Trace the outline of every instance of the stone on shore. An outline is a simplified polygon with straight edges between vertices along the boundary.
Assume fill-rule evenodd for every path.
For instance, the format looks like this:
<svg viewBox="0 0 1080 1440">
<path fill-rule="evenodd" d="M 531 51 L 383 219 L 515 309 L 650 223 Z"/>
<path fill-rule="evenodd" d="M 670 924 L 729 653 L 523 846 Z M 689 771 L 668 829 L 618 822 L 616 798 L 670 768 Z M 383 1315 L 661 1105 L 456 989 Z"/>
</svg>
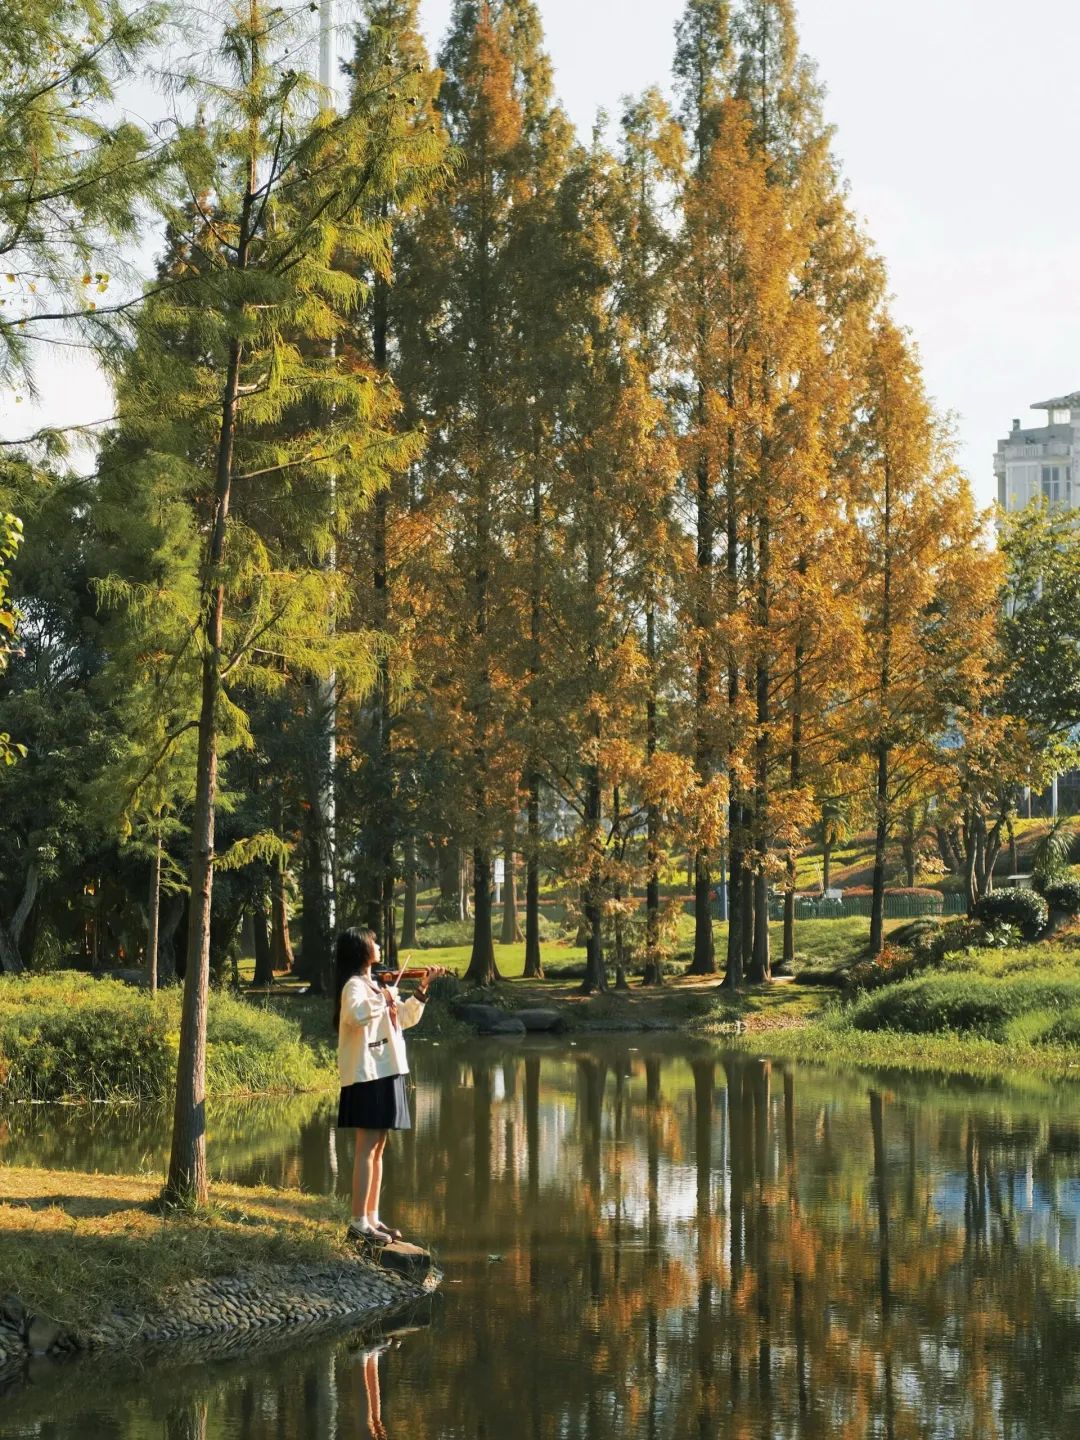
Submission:
<svg viewBox="0 0 1080 1440">
<path fill-rule="evenodd" d="M 521 1022 L 527 1032 L 532 1033 L 540 1032 L 555 1033 L 566 1029 L 564 1014 L 558 1009 L 537 1007 L 518 1010 L 513 1013 L 513 1018 Z"/>
<path fill-rule="evenodd" d="M 454 1007 L 454 1013 L 457 1018 L 475 1027 L 479 1034 L 487 1036 L 496 1035 L 502 1036 L 521 1035 L 526 1034 L 526 1027 L 517 1016 L 509 1013 L 496 1006 L 473 1002 L 467 1002 Z"/>
</svg>

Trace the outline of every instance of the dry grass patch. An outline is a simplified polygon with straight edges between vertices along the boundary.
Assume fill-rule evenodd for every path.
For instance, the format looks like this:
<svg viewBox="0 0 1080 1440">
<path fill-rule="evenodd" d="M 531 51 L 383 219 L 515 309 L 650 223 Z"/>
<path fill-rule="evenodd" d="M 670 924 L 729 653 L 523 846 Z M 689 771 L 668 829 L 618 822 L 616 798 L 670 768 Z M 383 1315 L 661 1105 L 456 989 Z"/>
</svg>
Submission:
<svg viewBox="0 0 1080 1440">
<path fill-rule="evenodd" d="M 147 1179 L 5 1167 L 0 1174 L 0 1293 L 16 1293 L 30 1311 L 78 1330 L 117 1307 L 150 1311 L 158 1309 L 176 1287 L 192 1279 L 251 1272 L 267 1265 L 320 1263 L 339 1258 L 355 1259 L 344 1239 L 344 1210 L 336 1200 L 293 1191 L 214 1184 L 211 1206 L 197 1214 L 161 1207 L 158 1182 Z"/>
</svg>

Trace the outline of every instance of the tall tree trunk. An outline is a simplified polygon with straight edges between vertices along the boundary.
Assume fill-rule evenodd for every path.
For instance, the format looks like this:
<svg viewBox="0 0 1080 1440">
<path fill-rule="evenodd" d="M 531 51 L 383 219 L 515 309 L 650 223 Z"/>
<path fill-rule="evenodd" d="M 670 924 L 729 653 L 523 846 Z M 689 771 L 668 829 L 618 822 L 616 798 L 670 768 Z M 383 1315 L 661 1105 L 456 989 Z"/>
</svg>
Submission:
<svg viewBox="0 0 1080 1440">
<path fill-rule="evenodd" d="M 8 974 L 21 974 L 24 968 L 20 948 L 23 932 L 37 897 L 40 881 L 40 872 L 33 861 L 28 868 L 23 887 L 23 892 L 10 923 L 7 927 L 0 920 L 0 972 Z"/>
<path fill-rule="evenodd" d="M 492 179 L 494 171 L 485 167 L 482 172 L 475 270 L 478 321 L 473 396 L 477 461 L 475 467 L 476 499 L 471 569 L 472 651 L 476 660 L 475 689 L 468 699 L 474 771 L 472 794 L 472 830 L 474 873 L 474 907 L 472 949 L 465 980 L 485 986 L 500 977 L 496 966 L 491 925 L 492 879 L 488 778 L 490 759 L 490 706 L 492 683 L 489 630 L 493 513 L 492 472 L 498 449 L 491 436 L 491 404 L 495 380 L 497 347 L 502 337 L 495 332 L 495 284 L 492 274 L 494 236 Z"/>
<path fill-rule="evenodd" d="M 309 707 L 316 739 L 308 768 L 308 803 L 305 813 L 305 856 L 303 932 L 303 967 L 315 993 L 325 992 L 336 923 L 335 848 L 336 804 L 333 772 L 336 761 L 336 680 L 332 677 L 328 680 L 314 679 L 309 683 Z"/>
<path fill-rule="evenodd" d="M 492 866 L 490 850 L 479 844 L 473 851 L 474 881 L 473 943 L 470 962 L 464 978 L 468 982 L 485 986 L 502 978 L 496 964 L 492 932 L 493 890 Z"/>
<path fill-rule="evenodd" d="M 158 987 L 158 960 L 162 856 L 163 848 L 162 837 L 160 831 L 156 835 L 154 856 L 152 860 L 148 910 L 149 912 L 146 957 L 147 983 L 151 994 L 156 994 Z"/>
<path fill-rule="evenodd" d="M 602 817 L 602 787 L 599 757 L 602 735 L 602 722 L 598 703 L 601 692 L 600 650 L 601 645 L 600 592 L 602 569 L 598 531 L 597 507 L 600 502 L 592 466 L 588 470 L 585 556 L 589 603 L 589 623 L 587 686 L 591 708 L 589 757 L 584 767 L 585 796 L 584 822 L 589 850 L 589 868 L 585 888 L 584 916 L 588 930 L 586 973 L 581 989 L 583 993 L 604 992 L 607 988 L 602 936 L 603 860 Z"/>
<path fill-rule="evenodd" d="M 891 684 L 892 538 L 892 506 L 891 467 L 886 459 L 884 470 L 885 491 L 883 521 L 882 630 L 882 648 L 879 678 L 879 705 L 875 801 L 876 805 L 875 856 L 873 876 L 870 939 L 871 955 L 879 955 L 884 945 L 884 909 L 885 855 L 889 826 L 888 784 L 889 778 L 890 744 L 887 731 Z"/>
<path fill-rule="evenodd" d="M 790 784 L 793 794 L 801 785 L 803 676 L 805 652 L 801 631 L 794 650 L 794 665 L 791 726 Z M 783 925 L 783 962 L 789 973 L 794 960 L 795 950 L 795 929 L 796 855 L 793 847 L 789 847 L 787 857 Z M 808 562 L 804 553 L 800 553 L 796 568 L 801 578 L 807 574 Z"/>
<path fill-rule="evenodd" d="M 762 858 L 754 877 L 754 942 L 749 977 L 753 983 L 767 983 L 771 978 L 770 934 L 768 902 L 769 896 L 768 877 L 764 861 L 769 841 L 769 784 L 768 761 L 770 712 L 770 667 L 763 653 L 755 668 L 756 721 L 754 817 Z M 757 613 L 756 617 L 760 644 L 764 650 L 770 629 L 771 541 L 769 515 L 763 511 L 758 518 Z M 763 478 L 767 467 L 762 463 Z"/>
<path fill-rule="evenodd" d="M 828 891 L 831 887 L 831 870 L 832 854 L 834 847 L 834 833 L 830 826 L 826 825 L 823 829 L 822 852 L 822 887 L 823 893 Z"/>
<path fill-rule="evenodd" d="M 738 656 L 734 646 L 729 641 L 726 654 L 726 755 L 728 783 L 728 847 L 727 904 L 728 927 L 724 987 L 736 990 L 741 987 L 745 973 L 743 950 L 743 915 L 749 900 L 744 882 L 744 845 L 741 795 L 737 772 L 737 718 L 740 683 Z M 740 607 L 737 435 L 733 424 L 727 428 L 727 451 L 725 469 L 725 582 L 724 607 L 729 626 Z M 735 367 L 736 340 L 733 317 L 729 314 L 727 325 L 727 369 L 725 391 L 730 416 L 735 414 Z"/>
<path fill-rule="evenodd" d="M 983 894 L 987 894 L 993 891 L 994 885 L 994 873 L 1002 844 L 1004 819 L 998 818 L 987 837 L 985 850 L 986 870 L 985 883 Z"/>
<path fill-rule="evenodd" d="M 741 987 L 744 978 L 742 933 L 744 896 L 744 872 L 742 851 L 738 847 L 739 805 L 733 798 L 729 805 L 729 854 L 727 884 L 727 900 L 728 930 L 726 954 L 726 968 L 723 984 L 726 988 L 736 990 Z"/>
<path fill-rule="evenodd" d="M 905 882 L 908 887 L 915 887 L 916 862 L 915 839 L 910 835 L 905 835 L 901 842 L 902 857 L 905 875 Z"/>
<path fill-rule="evenodd" d="M 620 880 L 616 879 L 613 886 L 612 897 L 615 904 L 613 922 L 613 927 L 615 978 L 615 990 L 628 990 L 626 971 L 627 958 L 626 954 L 624 920 L 621 905 L 623 897 L 623 888 Z M 621 815 L 621 805 L 620 788 L 616 785 L 613 792 L 612 813 L 612 830 L 615 837 L 620 837 Z M 625 847 L 619 853 L 620 861 L 625 857 Z"/>
<path fill-rule="evenodd" d="M 871 954 L 876 956 L 881 952 L 884 942 L 884 900 L 886 855 L 889 817 L 888 810 L 889 747 L 886 741 L 880 740 L 877 747 L 876 788 L 875 792 L 876 810 L 875 843 L 871 909 L 870 942 Z"/>
<path fill-rule="evenodd" d="M 795 956 L 796 867 L 795 852 L 789 849 L 786 864 L 783 918 L 782 956 L 785 969 L 789 974 Z"/>
<path fill-rule="evenodd" d="M 415 837 L 411 835 L 407 838 L 405 854 L 405 886 L 403 902 L 401 938 L 400 943 L 402 949 L 411 949 L 418 946 L 417 920 L 418 916 L 418 886 L 416 842 Z"/>
<path fill-rule="evenodd" d="M 471 892 L 474 881 L 470 852 L 463 847 L 458 850 L 458 893 L 457 906 L 460 920 L 464 922 L 473 918 L 473 911 L 471 899 Z"/>
<path fill-rule="evenodd" d="M 657 804 L 651 799 L 647 805 L 646 832 L 646 909 L 645 960 L 642 985 L 657 985 L 663 983 L 663 965 L 660 949 L 660 911 L 659 866 L 660 813 Z M 657 674 L 656 609 L 654 597 L 650 592 L 646 614 L 646 656 L 648 668 L 648 687 L 646 703 L 646 745 L 647 765 L 651 769 L 657 749 Z"/>
<path fill-rule="evenodd" d="M 253 985 L 257 987 L 270 987 L 273 983 L 274 973 L 265 895 L 261 889 L 255 897 L 250 912 L 253 930 L 255 962 Z"/>
<path fill-rule="evenodd" d="M 222 571 L 231 491 L 242 347 L 237 339 L 230 343 L 215 474 L 214 515 L 204 574 L 203 650 L 193 824 L 188 945 L 183 994 L 171 1152 L 165 1194 L 171 1201 L 205 1204 L 208 1198 L 205 1140 L 205 1082 L 206 1026 L 209 979 L 211 910 L 218 768 L 217 708 L 220 689 L 225 592 Z M 251 209 L 256 183 L 255 164 L 252 156 L 238 242 L 237 268 L 246 269 Z"/>
<path fill-rule="evenodd" d="M 589 836 L 591 854 L 590 867 L 583 894 L 583 919 L 586 935 L 586 975 L 581 987 L 582 993 L 602 993 L 608 989 L 603 954 L 602 927 L 602 892 L 603 882 L 599 832 L 602 818 L 602 798 L 599 768 L 594 763 L 586 766 L 586 794 L 584 819 Z"/>
<path fill-rule="evenodd" d="M 526 900 L 525 960 L 523 973 L 526 978 L 541 978 L 543 973 L 540 943 L 540 756 L 539 718 L 541 659 L 543 560 L 543 498 L 539 459 L 540 445 L 538 435 L 534 433 L 533 452 L 533 476 L 531 492 L 532 570 L 530 585 L 529 715 L 530 725 L 527 788 Z"/>
<path fill-rule="evenodd" d="M 286 870 L 281 862 L 272 866 L 270 880 L 271 902 L 271 968 L 277 972 L 291 972 L 295 964 L 289 930 L 289 921 L 285 889 Z"/>
<path fill-rule="evenodd" d="M 743 974 L 749 978 L 753 963 L 756 910 L 754 889 L 755 883 L 755 876 L 751 867 L 744 863 L 741 885 L 742 896 L 741 915 L 741 941 Z M 743 808 L 744 818 L 748 807 Z"/>
<path fill-rule="evenodd" d="M 371 759 L 379 810 L 378 824 L 374 828 L 374 852 L 368 872 L 369 893 L 365 909 L 387 962 L 393 965 L 397 949 L 394 895 L 396 877 L 395 857 L 398 834 L 398 797 L 392 743 L 391 684 L 388 652 L 379 652 L 372 704 Z M 368 521 L 372 550 L 373 626 L 383 634 L 389 633 L 391 622 L 391 602 L 388 551 L 391 494 L 384 488 L 374 496 Z M 372 287 L 372 361 L 379 374 L 388 374 L 389 310 L 389 284 L 383 276 L 377 276 Z M 388 205 L 383 201 L 380 210 L 382 220 L 388 219 Z"/>
<path fill-rule="evenodd" d="M 382 871 L 382 890 L 377 931 L 385 960 L 393 966 L 398 954 L 395 897 L 395 870 L 392 856 L 384 865 Z"/>
<path fill-rule="evenodd" d="M 439 896 L 433 919 L 460 922 L 465 919 L 463 900 L 464 889 L 462 872 L 463 866 L 462 853 L 459 844 L 449 842 L 438 848 L 437 857 Z"/>
<path fill-rule="evenodd" d="M 703 444 L 696 461 L 696 551 L 695 622 L 697 637 L 694 726 L 694 760 L 699 785 L 705 787 L 711 778 L 713 758 L 711 742 L 713 674 L 711 649 L 712 644 L 715 526 L 713 483 L 709 456 Z M 716 973 L 716 959 L 711 907 L 711 857 L 705 847 L 698 843 L 693 858 L 694 918 L 694 949 L 688 973 L 700 975 Z M 698 371 L 696 386 L 695 419 L 699 436 L 704 436 L 708 420 L 705 372 L 710 315 L 701 297 L 697 321 Z M 703 173 L 705 157 L 699 156 L 699 172 Z"/>
<path fill-rule="evenodd" d="M 540 878 L 539 776 L 534 768 L 530 774 L 527 807 L 526 909 L 525 960 L 524 973 L 525 978 L 543 978 L 539 930 L 540 908 L 539 902 Z"/>
<path fill-rule="evenodd" d="M 504 864 L 503 909 L 500 943 L 506 945 L 519 943 L 522 938 L 517 911 L 515 833 L 514 817 L 512 815 L 508 821 L 504 844 Z"/>
</svg>

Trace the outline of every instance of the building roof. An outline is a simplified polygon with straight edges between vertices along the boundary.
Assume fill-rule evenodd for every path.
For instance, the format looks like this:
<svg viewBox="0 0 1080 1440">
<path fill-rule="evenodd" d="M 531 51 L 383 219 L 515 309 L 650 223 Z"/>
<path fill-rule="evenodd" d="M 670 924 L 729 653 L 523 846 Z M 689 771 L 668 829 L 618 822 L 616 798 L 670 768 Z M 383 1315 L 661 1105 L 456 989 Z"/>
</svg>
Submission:
<svg viewBox="0 0 1080 1440">
<path fill-rule="evenodd" d="M 1038 402 L 1033 402 L 1029 408 L 1036 410 L 1069 409 L 1080 408 L 1080 392 L 1073 392 L 1066 395 Z"/>
</svg>

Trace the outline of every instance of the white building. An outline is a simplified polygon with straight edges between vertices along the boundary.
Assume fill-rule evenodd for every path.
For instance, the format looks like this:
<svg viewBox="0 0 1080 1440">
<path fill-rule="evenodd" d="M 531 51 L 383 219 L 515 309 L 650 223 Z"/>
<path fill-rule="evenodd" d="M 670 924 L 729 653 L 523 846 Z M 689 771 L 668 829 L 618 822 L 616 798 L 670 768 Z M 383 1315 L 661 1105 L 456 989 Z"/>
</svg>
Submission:
<svg viewBox="0 0 1080 1440">
<path fill-rule="evenodd" d="M 1020 419 L 1014 419 L 1009 435 L 998 442 L 994 460 L 998 502 L 1007 513 L 1022 509 L 1032 501 L 1041 498 L 1053 506 L 1080 508 L 1080 391 L 1034 404 L 1029 408 L 1047 412 L 1047 424 L 1022 428 Z"/>
</svg>

